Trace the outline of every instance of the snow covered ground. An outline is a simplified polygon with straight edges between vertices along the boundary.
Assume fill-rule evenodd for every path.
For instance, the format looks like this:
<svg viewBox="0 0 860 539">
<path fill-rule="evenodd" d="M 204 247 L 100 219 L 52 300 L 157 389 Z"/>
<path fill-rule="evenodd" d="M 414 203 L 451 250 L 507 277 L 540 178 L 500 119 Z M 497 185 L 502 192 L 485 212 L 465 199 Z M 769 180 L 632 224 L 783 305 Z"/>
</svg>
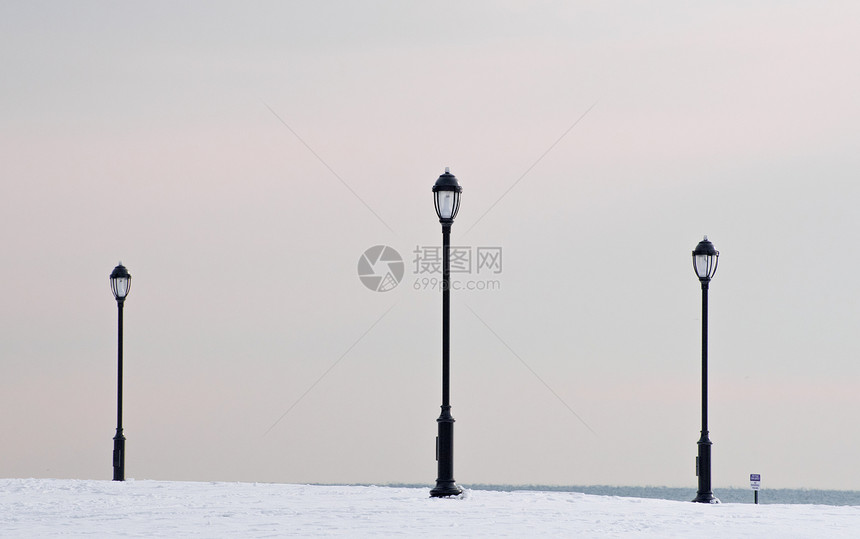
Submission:
<svg viewBox="0 0 860 539">
<path fill-rule="evenodd" d="M 468 490 L 460 499 L 430 499 L 428 489 L 348 486 L 314 486 L 274 484 L 137 481 L 118 482 L 84 480 L 0 479 L 0 537 L 178 537 L 377 536 L 424 536 L 449 537 L 501 536 L 522 537 L 548 536 L 585 537 L 816 537 L 860 537 L 860 506 L 719 504 L 711 506 L 686 502 L 599 496 L 565 492 L 499 492 Z"/>
</svg>

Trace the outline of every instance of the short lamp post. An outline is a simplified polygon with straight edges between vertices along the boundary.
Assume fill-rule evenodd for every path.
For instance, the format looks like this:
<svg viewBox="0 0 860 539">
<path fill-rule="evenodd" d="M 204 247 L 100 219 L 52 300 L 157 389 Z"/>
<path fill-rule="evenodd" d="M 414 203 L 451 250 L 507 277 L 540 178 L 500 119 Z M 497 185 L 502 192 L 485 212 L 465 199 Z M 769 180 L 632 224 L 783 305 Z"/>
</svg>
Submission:
<svg viewBox="0 0 860 539">
<path fill-rule="evenodd" d="M 449 396 L 450 370 L 450 318 L 450 230 L 459 208 L 462 188 L 446 166 L 445 173 L 440 176 L 432 188 L 437 216 L 442 226 L 443 239 L 442 274 L 442 397 L 441 414 L 437 420 L 438 430 L 436 453 L 438 469 L 436 485 L 430 492 L 431 497 L 455 496 L 462 493 L 462 489 L 456 484 L 453 475 L 453 432 L 454 420 L 452 416 Z"/>
<path fill-rule="evenodd" d="M 116 433 L 114 439 L 113 462 L 113 481 L 125 481 L 125 439 L 122 426 L 123 352 L 123 308 L 125 299 L 129 292 L 131 284 L 131 276 L 121 263 L 114 268 L 110 276 L 111 289 L 117 302 L 118 310 L 118 344 L 117 423 Z"/>
<path fill-rule="evenodd" d="M 705 235 L 692 252 L 694 270 L 701 283 L 702 295 L 702 421 L 701 435 L 698 444 L 698 453 L 696 470 L 698 478 L 698 490 L 697 495 L 693 502 L 706 503 L 720 503 L 713 493 L 711 479 L 711 451 L 712 443 L 709 438 L 708 423 L 708 363 L 707 359 L 708 347 L 708 295 L 709 283 L 717 268 L 719 253 Z"/>
</svg>

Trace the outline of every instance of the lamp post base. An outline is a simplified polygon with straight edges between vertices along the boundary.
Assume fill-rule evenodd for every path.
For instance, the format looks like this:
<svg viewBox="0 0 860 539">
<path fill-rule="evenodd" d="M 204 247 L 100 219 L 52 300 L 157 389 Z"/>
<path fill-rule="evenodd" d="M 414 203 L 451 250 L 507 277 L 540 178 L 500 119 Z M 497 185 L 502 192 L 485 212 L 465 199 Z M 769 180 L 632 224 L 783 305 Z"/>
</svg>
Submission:
<svg viewBox="0 0 860 539">
<path fill-rule="evenodd" d="M 436 481 L 436 486 L 430 492 L 431 497 L 442 497 L 457 496 L 462 494 L 462 489 L 455 483 L 453 475 L 453 427 L 455 421 L 450 412 L 450 405 L 443 405 L 441 414 L 437 421 L 438 428 L 437 447 L 437 455 L 438 473 Z"/>
<path fill-rule="evenodd" d="M 702 430 L 700 438 L 698 442 L 698 456 L 696 460 L 696 474 L 698 477 L 698 489 L 696 498 L 692 501 L 696 503 L 704 503 L 717 504 L 721 502 L 713 495 L 711 477 L 711 449 L 713 445 L 708 436 L 707 430 Z"/>
<path fill-rule="evenodd" d="M 124 481 L 125 479 L 124 469 L 125 437 L 119 431 L 114 438 L 113 463 L 113 481 Z"/>
<path fill-rule="evenodd" d="M 443 497 L 458 496 L 462 494 L 462 488 L 457 485 L 454 481 L 437 481 L 436 487 L 431 490 L 430 493 L 431 497 Z"/>
</svg>

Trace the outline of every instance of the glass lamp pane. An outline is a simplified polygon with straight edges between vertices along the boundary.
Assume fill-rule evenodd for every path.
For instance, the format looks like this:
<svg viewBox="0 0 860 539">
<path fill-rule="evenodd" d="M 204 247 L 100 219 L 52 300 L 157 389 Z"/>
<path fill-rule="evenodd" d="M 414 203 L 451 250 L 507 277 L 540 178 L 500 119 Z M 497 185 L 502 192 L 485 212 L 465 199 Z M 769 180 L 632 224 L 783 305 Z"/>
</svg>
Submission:
<svg viewBox="0 0 860 539">
<path fill-rule="evenodd" d="M 709 277 L 710 263 L 710 256 L 705 254 L 700 255 L 695 255 L 695 269 L 696 273 L 699 278 L 705 278 Z"/>
<path fill-rule="evenodd" d="M 120 278 L 115 278 L 113 281 L 113 288 L 114 293 L 117 298 L 123 298 L 127 296 L 129 288 L 129 279 L 124 277 Z"/>
<path fill-rule="evenodd" d="M 437 205 L 439 212 L 439 217 L 443 219 L 448 219 L 452 218 L 455 206 L 455 197 L 456 193 L 452 191 L 437 191 L 436 195 L 437 197 Z"/>
</svg>

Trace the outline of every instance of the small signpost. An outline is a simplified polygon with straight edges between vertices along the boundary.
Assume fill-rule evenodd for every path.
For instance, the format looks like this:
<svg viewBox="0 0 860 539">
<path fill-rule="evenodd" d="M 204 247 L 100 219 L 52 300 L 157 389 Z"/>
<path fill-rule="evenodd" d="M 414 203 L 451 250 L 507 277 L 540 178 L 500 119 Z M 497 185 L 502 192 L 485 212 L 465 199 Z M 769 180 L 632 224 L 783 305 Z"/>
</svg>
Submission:
<svg viewBox="0 0 860 539">
<path fill-rule="evenodd" d="M 754 492 L 754 496 L 755 504 L 758 504 L 758 492 L 760 488 L 761 482 L 761 478 L 760 474 L 750 474 L 750 482 L 751 488 Z"/>
</svg>

